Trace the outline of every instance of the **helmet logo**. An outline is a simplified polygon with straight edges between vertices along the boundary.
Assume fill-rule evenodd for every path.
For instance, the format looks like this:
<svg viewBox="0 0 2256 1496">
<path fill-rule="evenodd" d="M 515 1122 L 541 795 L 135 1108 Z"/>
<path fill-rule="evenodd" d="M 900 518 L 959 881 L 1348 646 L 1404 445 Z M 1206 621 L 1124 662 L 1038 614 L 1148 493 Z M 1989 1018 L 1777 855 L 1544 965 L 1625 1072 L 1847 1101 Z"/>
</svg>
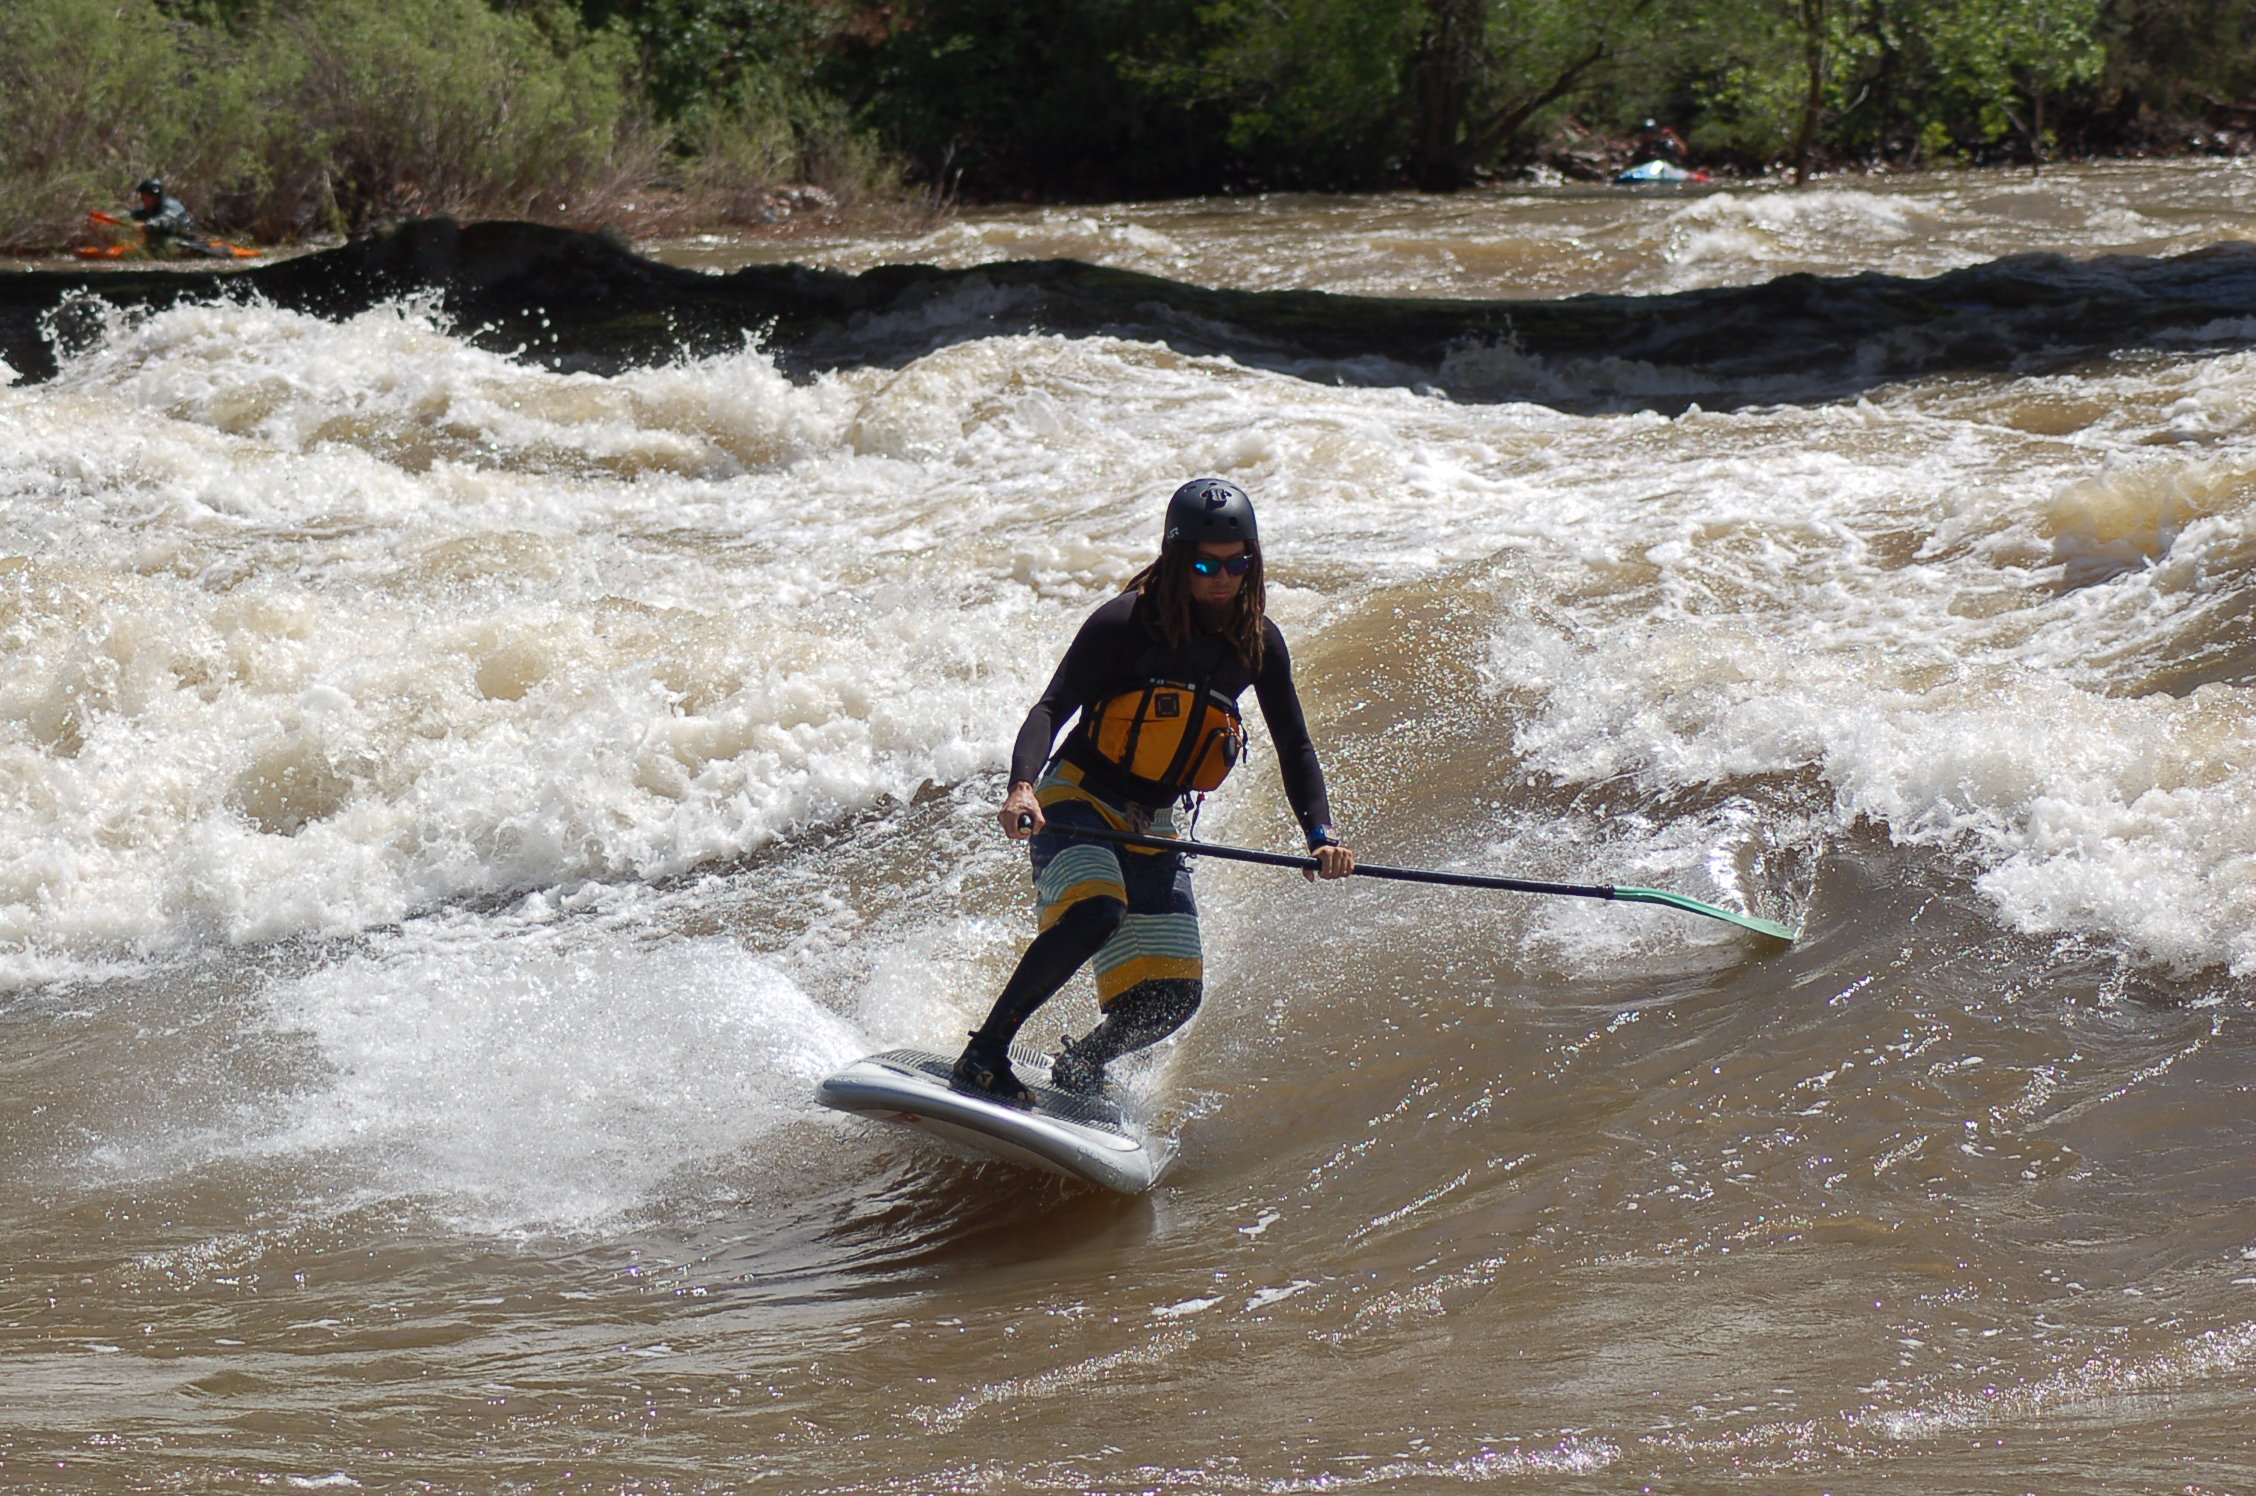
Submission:
<svg viewBox="0 0 2256 1496">
<path fill-rule="evenodd" d="M 1255 540 L 1255 522 L 1250 500 L 1240 488 L 1224 479 L 1202 478 L 1183 483 L 1169 499 L 1164 536 L 1169 543 L 1185 537 L 1205 541 L 1239 541 L 1251 546 Z"/>
</svg>

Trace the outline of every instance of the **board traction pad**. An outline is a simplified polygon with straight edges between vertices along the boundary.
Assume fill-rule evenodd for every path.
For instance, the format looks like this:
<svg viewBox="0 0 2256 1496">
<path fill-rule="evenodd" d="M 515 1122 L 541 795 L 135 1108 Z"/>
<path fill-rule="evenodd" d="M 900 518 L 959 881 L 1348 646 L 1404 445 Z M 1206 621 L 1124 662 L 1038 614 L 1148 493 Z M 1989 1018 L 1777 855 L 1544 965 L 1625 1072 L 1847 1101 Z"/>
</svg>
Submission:
<svg viewBox="0 0 2256 1496">
<path fill-rule="evenodd" d="M 1039 1078 L 1048 1076 L 1050 1057 L 1015 1045 L 1008 1051 L 1014 1070 L 1036 1098 L 1035 1112 L 1133 1140 L 1117 1105 L 1100 1097 L 1085 1097 L 1053 1088 Z M 975 1091 L 964 1091 L 952 1086 L 954 1059 L 906 1049 L 878 1053 L 867 1057 L 871 1061 L 916 1071 L 967 1096 L 1009 1105 Z"/>
</svg>

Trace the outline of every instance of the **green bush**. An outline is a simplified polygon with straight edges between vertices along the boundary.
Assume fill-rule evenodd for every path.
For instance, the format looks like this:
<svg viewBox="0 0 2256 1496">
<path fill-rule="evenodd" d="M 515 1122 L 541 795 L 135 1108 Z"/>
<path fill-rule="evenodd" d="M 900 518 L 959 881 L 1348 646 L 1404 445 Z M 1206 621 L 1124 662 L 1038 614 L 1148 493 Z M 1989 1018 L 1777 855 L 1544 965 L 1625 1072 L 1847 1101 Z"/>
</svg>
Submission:
<svg viewBox="0 0 2256 1496">
<path fill-rule="evenodd" d="M 169 16 L 151 0 L 14 0 L 0 12 L 0 126 L 14 143 L 0 166 L 0 242 L 50 244 L 73 234 L 90 205 L 120 205 L 140 176 L 157 173 L 214 229 L 272 239 L 429 213 L 595 223 L 660 175 L 664 139 L 650 123 L 632 81 L 633 45 L 617 30 L 591 31 L 561 6 L 497 13 L 479 0 L 287 0 L 222 21 Z"/>
<path fill-rule="evenodd" d="M 1161 71 L 1160 80 L 1187 96 L 1216 99 L 1229 109 L 1226 142 L 1252 173 L 1279 184 L 1385 183 L 1407 149 L 1411 114 L 1407 60 L 1415 53 L 1421 11 L 1413 5 L 1352 0 L 1219 0 L 1202 13 L 1215 38 L 1194 64 Z"/>
<path fill-rule="evenodd" d="M 209 32 L 173 24 L 148 0 L 12 0 L 0 9 L 0 138 L 8 142 L 0 156 L 0 244 L 52 243 L 76 233 L 91 206 L 122 207 L 134 182 L 154 170 L 192 190 L 206 190 L 242 171 L 250 155 L 236 127 L 244 114 L 229 59 Z"/>
<path fill-rule="evenodd" d="M 1166 76 L 1169 66 L 1195 54 L 1203 29 L 1201 0 L 913 0 L 896 8 L 894 25 L 842 46 L 824 76 L 934 186 L 976 194 L 1088 199 L 1207 188 L 1217 178 L 1227 117 L 1201 91 L 1181 89 Z"/>
<path fill-rule="evenodd" d="M 725 93 L 692 102 L 675 121 L 673 135 L 676 151 L 675 186 L 697 206 L 729 222 L 760 222 L 772 214 L 772 190 L 780 184 L 798 182 L 822 187 L 841 203 L 854 204 L 899 193 L 899 173 L 837 99 L 772 69 L 746 70 Z"/>
<path fill-rule="evenodd" d="M 158 173 L 217 232 L 273 240 L 432 213 L 655 228 L 779 216 L 782 185 L 811 182 L 848 205 L 903 196 L 889 144 L 940 194 L 1059 200 L 1280 187 L 1454 186 L 1531 155 L 1568 114 L 1618 140 L 1645 114 L 1667 117 L 1714 162 L 2042 158 L 2057 138 L 2073 150 L 2138 148 L 2164 136 L 2153 111 L 2245 123 L 2256 98 L 2256 14 L 2245 0 L 886 0 L 0 0 L 0 244 L 51 246 L 74 235 L 88 207 L 121 207 L 139 177 Z"/>
<path fill-rule="evenodd" d="M 279 106 L 259 151 L 259 228 L 271 234 L 324 218 L 348 230 L 399 217 L 440 213 L 572 221 L 597 219 L 651 175 L 660 147 L 630 86 L 631 46 L 617 31 L 590 33 L 565 11 L 496 13 L 479 0 L 303 0 L 260 28 L 245 64 Z"/>
</svg>

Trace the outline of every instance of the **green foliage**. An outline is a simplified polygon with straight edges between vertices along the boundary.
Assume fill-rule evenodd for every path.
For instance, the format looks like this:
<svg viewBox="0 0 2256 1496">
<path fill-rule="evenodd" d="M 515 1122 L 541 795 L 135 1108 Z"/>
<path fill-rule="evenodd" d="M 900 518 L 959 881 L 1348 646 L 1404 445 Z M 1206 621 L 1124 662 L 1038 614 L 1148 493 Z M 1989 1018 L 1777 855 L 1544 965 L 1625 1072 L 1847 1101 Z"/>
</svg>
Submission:
<svg viewBox="0 0 2256 1496">
<path fill-rule="evenodd" d="M 1017 0 L 909 0 L 882 41 L 850 51 L 832 74 L 927 176 L 988 194 L 1154 193 L 1250 186 L 1383 187 L 1409 176 L 1451 186 L 1520 145 L 1667 13 L 1655 0 L 1108 0 L 1060 0 L 1034 7 Z"/>
<path fill-rule="evenodd" d="M 786 181 L 819 184 L 847 203 L 898 194 L 899 170 L 840 97 L 819 80 L 835 41 L 853 18 L 849 0 L 578 0 L 578 11 L 587 27 L 628 35 L 635 49 L 637 85 L 652 114 L 668 131 L 674 184 L 727 220 L 757 220 L 767 208 L 770 189 Z"/>
<path fill-rule="evenodd" d="M 2043 159 L 2058 138 L 2088 141 L 2140 125 L 2142 108 L 2256 119 L 2256 7 L 2247 0 L 92 0 L 0 0 L 0 242 L 56 243 L 94 206 L 120 207 L 131 182 L 154 171 L 216 229 L 271 238 L 431 212 L 597 223 L 631 197 L 669 203 L 675 218 L 769 218 L 778 185 L 812 181 L 847 201 L 898 195 L 901 156 L 933 187 L 983 197 L 1091 198 L 1267 188 L 1451 187 L 1534 149 L 1566 113 L 1624 136 L 1646 114 L 1672 122 L 1714 161 Z"/>
<path fill-rule="evenodd" d="M 769 210 L 769 192 L 777 183 L 802 182 L 822 187 L 847 204 L 882 198 L 898 190 L 898 171 L 869 132 L 859 127 L 842 101 L 810 85 L 790 80 L 777 68 L 746 68 L 727 91 L 694 99 L 675 120 L 673 131 L 679 181 L 696 199 L 709 204 L 725 220 L 756 222 Z"/>
<path fill-rule="evenodd" d="M 1716 72 L 1694 90 L 1704 115 L 1692 136 L 1696 144 L 1764 161 L 1791 160 L 1801 142 L 1806 116 L 1814 101 L 1820 123 L 1838 119 L 1866 89 L 1886 44 L 1886 32 L 1874 25 L 1874 9 L 1833 0 L 1754 0 L 1725 10 L 1730 22 Z"/>
<path fill-rule="evenodd" d="M 1605 66 L 1639 51 L 1660 22 L 1651 0 L 1591 0 L 1571 5 L 1555 0 L 1220 0 L 1201 13 L 1210 33 L 1194 63 L 1177 65 L 1163 74 L 1227 107 L 1229 140 L 1243 174 L 1263 183 L 1377 186 L 1407 174 L 1426 185 L 1456 185 L 1523 142 L 1576 91 L 1606 78 Z"/>
<path fill-rule="evenodd" d="M 1201 14 L 1210 40 L 1192 60 L 1154 66 L 1148 76 L 1180 95 L 1218 104 L 1226 111 L 1225 141 L 1257 177 L 1284 185 L 1383 181 L 1407 147 L 1406 62 L 1415 47 L 1423 17 L 1419 0 L 1218 0 Z"/>
<path fill-rule="evenodd" d="M 2098 77 L 2104 65 L 2104 50 L 2094 38 L 2100 0 L 1957 0 L 1936 7 L 1932 32 L 1943 92 L 1954 93 L 1973 112 L 1975 127 L 1983 139 L 1994 142 L 2016 132 L 2028 142 L 2033 155 L 2042 155 L 2044 150 L 2043 105 L 2068 86 Z"/>
<path fill-rule="evenodd" d="M 780 182 L 815 181 L 850 199 L 892 190 L 893 171 L 838 99 L 814 86 L 805 7 L 748 0 L 669 0 L 627 16 L 594 25 L 564 0 L 518 0 L 501 9 L 483 0 L 12 0 L 0 9 L 0 126 L 14 144 L 0 163 L 0 242 L 51 243 L 71 237 L 90 207 L 123 208 L 132 181 L 156 172 L 216 231 L 273 239 L 427 213 L 597 223 L 634 194 L 686 193 L 722 215 Z M 690 88 L 691 62 L 712 41 L 718 49 L 698 87 Z M 800 53 L 790 67 L 758 55 L 770 43 Z M 659 93 L 675 102 L 670 128 L 655 120 Z M 776 23 L 756 36 L 746 19 L 758 10 Z"/>
<path fill-rule="evenodd" d="M 1170 87 L 1157 63 L 1192 55 L 1204 25 L 1192 0 L 915 0 L 903 5 L 899 23 L 877 40 L 847 46 L 825 75 L 931 182 L 980 194 L 1016 194 L 1027 189 L 1065 198 L 1147 193 L 1215 182 L 1224 123 L 1195 92 Z"/>
<path fill-rule="evenodd" d="M 632 50 L 622 34 L 586 32 L 574 16 L 557 10 L 497 12 L 476 0 L 302 0 L 261 29 L 245 61 L 292 127 L 268 135 L 260 163 L 265 187 L 281 191 L 268 210 L 328 212 L 353 229 L 393 217 L 426 214 L 569 217 L 613 198 L 622 185 L 647 169 L 654 142 L 642 140 L 628 78 Z"/>
<path fill-rule="evenodd" d="M 1650 57 L 1657 43 L 1665 45 L 1681 36 L 1682 8 L 1640 0 L 1587 0 L 1571 4 L 1556 0 L 1489 0 L 1482 71 L 1477 81 L 1484 113 L 1493 116 L 1511 112 L 1571 76 L 1573 86 L 1550 102 L 1561 105 L 1577 99 L 1625 60 Z M 1531 124 L 1543 117 L 1540 109 L 1527 117 Z M 1590 65 L 1576 72 L 1587 57 Z"/>
<path fill-rule="evenodd" d="M 191 106 L 206 59 L 182 54 L 177 29 L 152 5 L 115 4 L 108 0 L 16 0 L 0 10 L 0 137 L 9 142 L 0 162 L 0 243 L 31 242 L 76 224 L 91 203 L 118 203 L 133 180 L 153 169 L 188 172 L 191 163 L 226 171 L 234 162 L 213 159 Z"/>
<path fill-rule="evenodd" d="M 2097 31 L 2102 0 L 1705 0 L 1712 45 L 1708 75 L 1695 84 L 1698 146 L 1764 161 L 1791 159 L 1808 129 L 1816 145 L 1833 151 L 1928 160 L 1996 150 L 2014 139 L 2025 152 L 2049 132 L 2039 121 L 2041 98 L 2056 110 L 2063 99 L 2100 78 L 2107 59 Z"/>
<path fill-rule="evenodd" d="M 835 0 L 580 0 L 579 11 L 584 23 L 593 30 L 618 29 L 632 37 L 639 55 L 639 75 L 646 97 L 659 116 L 672 121 L 702 109 L 726 111 L 757 95 L 768 95 L 770 113 L 786 117 L 802 107 L 784 100 L 781 92 L 808 87 L 829 41 L 846 19 L 846 7 Z"/>
<path fill-rule="evenodd" d="M 2196 115 L 2210 100 L 2249 102 L 2256 99 L 2256 7 L 2243 0 L 2113 0 L 2103 9 L 2096 35 L 2108 53 L 2106 82 L 2128 90 L 2144 104 L 2166 111 Z"/>
<path fill-rule="evenodd" d="M 0 238 L 20 242 L 68 237 L 90 205 L 120 206 L 136 178 L 156 172 L 217 229 L 270 236 L 422 212 L 580 217 L 634 174 L 642 147 L 635 102 L 625 84 L 629 48 L 619 36 L 588 33 L 562 11 L 497 13 L 477 0 L 316 0 L 168 13 L 150 0 L 17 0 L 0 14 L 0 125 L 20 144 L 0 166 Z"/>
</svg>

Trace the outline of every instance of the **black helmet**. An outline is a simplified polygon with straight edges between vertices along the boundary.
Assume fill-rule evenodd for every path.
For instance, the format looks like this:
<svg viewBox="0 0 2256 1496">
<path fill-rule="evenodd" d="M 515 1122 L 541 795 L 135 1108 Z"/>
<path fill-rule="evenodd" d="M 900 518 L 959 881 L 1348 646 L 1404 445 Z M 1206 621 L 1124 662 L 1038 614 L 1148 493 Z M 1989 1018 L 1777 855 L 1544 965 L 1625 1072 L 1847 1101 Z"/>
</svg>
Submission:
<svg viewBox="0 0 2256 1496">
<path fill-rule="evenodd" d="M 1643 120 L 1640 128 L 1646 132 L 1655 132 L 1660 128 L 1657 119 L 1648 118 Z"/>
<path fill-rule="evenodd" d="M 160 179 L 152 177 L 142 180 L 137 187 L 137 193 L 157 196 L 161 198 L 164 194 L 164 185 Z"/>
<path fill-rule="evenodd" d="M 1167 509 L 1164 542 L 1172 543 L 1180 539 L 1192 546 L 1210 542 L 1242 542 L 1251 547 L 1258 544 L 1254 511 L 1249 496 L 1238 486 L 1225 480 L 1201 477 L 1181 485 L 1172 496 Z"/>
</svg>

